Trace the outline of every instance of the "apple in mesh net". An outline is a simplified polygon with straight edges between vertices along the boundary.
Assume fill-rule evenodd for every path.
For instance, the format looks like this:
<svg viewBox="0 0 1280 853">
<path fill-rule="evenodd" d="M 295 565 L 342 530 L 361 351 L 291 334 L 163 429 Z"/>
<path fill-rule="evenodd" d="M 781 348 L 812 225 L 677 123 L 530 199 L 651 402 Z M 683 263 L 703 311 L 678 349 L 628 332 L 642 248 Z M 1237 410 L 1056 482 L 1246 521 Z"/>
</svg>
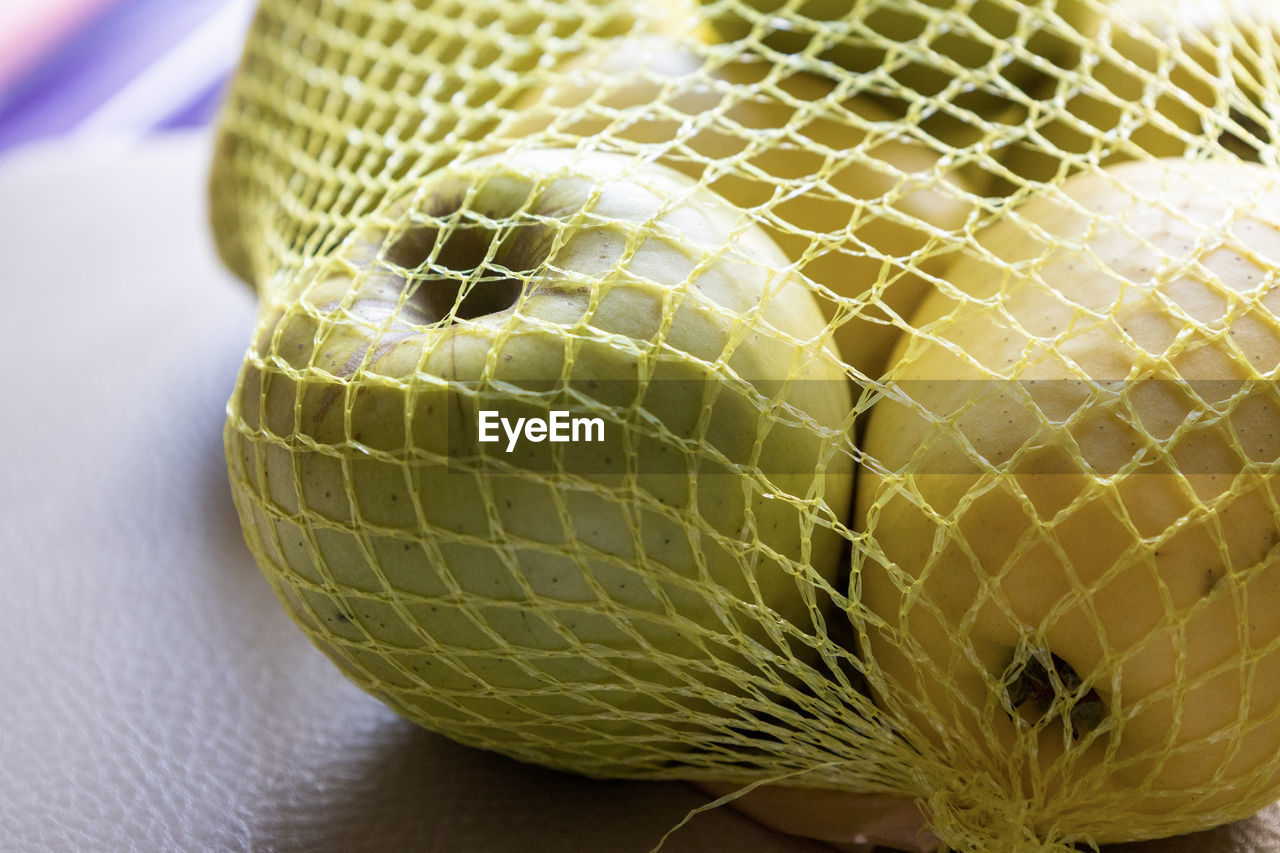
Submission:
<svg viewBox="0 0 1280 853">
<path fill-rule="evenodd" d="M 784 53 L 810 55 L 856 73 L 877 75 L 877 87 L 888 96 L 914 101 L 938 98 L 981 111 L 1005 101 L 1009 95 L 1034 87 L 1057 67 L 1070 67 L 1079 54 L 1080 46 L 1096 28 L 1099 3 L 1082 0 L 817 0 L 701 0 L 714 28 L 725 38 Z"/>
<path fill-rule="evenodd" d="M 233 490 L 250 548 L 295 620 L 349 677 L 405 715 L 458 740 L 536 762 L 595 775 L 672 775 L 674 766 L 723 774 L 724 744 L 821 675 L 817 660 L 842 560 L 841 528 L 852 497 L 852 456 L 840 446 L 851 419 L 848 384 L 817 307 L 770 239 L 717 197 L 678 173 L 617 154 L 530 150 L 450 165 L 386 208 L 297 279 L 266 291 L 260 322 L 229 410 L 226 438 Z M 479 441 L 480 411 L 527 422 L 558 408 L 602 421 L 601 441 L 565 444 L 525 437 L 514 446 Z"/>
<path fill-rule="evenodd" d="M 1014 108 L 1003 120 L 1016 126 L 1007 133 L 1000 160 L 1007 173 L 993 191 L 1007 193 L 1029 181 L 1056 181 L 1088 164 L 1228 151 L 1253 161 L 1275 133 L 1269 113 L 1280 68 L 1275 59 L 1279 18 L 1272 4 L 1235 0 L 1114 0 L 1107 7 L 1104 34 L 1087 45 L 1078 65 L 1042 82 L 1027 105 Z"/>
<path fill-rule="evenodd" d="M 945 822 L 968 809 L 984 817 L 966 828 L 936 826 L 948 842 L 986 822 L 996 836 L 1017 824 L 1061 840 L 1117 841 L 1171 835 L 1248 816 L 1280 795 L 1280 520 L 1276 467 L 1280 454 L 1280 290 L 1280 178 L 1269 168 L 1235 162 L 1165 160 L 1126 164 L 1080 175 L 1028 202 L 977 236 L 977 250 L 949 269 L 948 282 L 924 301 L 887 374 L 889 393 L 869 414 L 854 519 L 872 547 L 856 556 L 853 597 L 868 608 L 865 641 L 877 702 L 906 721 L 924 764 L 937 763 L 933 816 Z"/>
<path fill-rule="evenodd" d="M 670 34 L 630 36 L 569 57 L 524 96 L 492 138 L 493 146 L 571 144 L 596 150 L 621 150 L 654 158 L 699 180 L 745 212 L 779 244 L 796 270 L 812 282 L 820 304 L 835 323 L 835 339 L 844 361 L 865 377 L 877 377 L 906 317 L 944 266 L 978 204 L 971 183 L 940 163 L 940 153 L 900 130 L 881 106 L 865 95 L 851 96 L 816 74 L 782 70 L 750 54 L 726 56 Z"/>
</svg>

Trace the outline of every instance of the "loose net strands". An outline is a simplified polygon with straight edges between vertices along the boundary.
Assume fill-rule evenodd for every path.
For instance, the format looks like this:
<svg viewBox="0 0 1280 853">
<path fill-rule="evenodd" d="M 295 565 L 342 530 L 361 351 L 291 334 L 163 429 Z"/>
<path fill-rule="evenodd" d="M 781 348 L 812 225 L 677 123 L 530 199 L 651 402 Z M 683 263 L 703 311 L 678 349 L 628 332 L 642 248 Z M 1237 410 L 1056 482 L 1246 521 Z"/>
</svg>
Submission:
<svg viewBox="0 0 1280 853">
<path fill-rule="evenodd" d="M 1121 0 L 834 0 L 636 4 L 617 0 L 394 2 L 262 0 L 222 118 L 210 184 L 213 229 L 224 261 L 257 289 L 262 309 L 228 413 L 226 445 L 233 492 L 251 550 L 295 621 L 347 676 L 409 718 L 464 743 L 587 775 L 747 785 L 763 782 L 914 799 L 945 848 L 1035 851 L 1176 834 L 1239 819 L 1280 797 L 1280 394 L 1280 175 L 1275 164 L 1280 46 L 1266 5 Z M 482 417 L 535 420 L 556 410 L 601 438 L 577 443 L 481 441 Z"/>
</svg>

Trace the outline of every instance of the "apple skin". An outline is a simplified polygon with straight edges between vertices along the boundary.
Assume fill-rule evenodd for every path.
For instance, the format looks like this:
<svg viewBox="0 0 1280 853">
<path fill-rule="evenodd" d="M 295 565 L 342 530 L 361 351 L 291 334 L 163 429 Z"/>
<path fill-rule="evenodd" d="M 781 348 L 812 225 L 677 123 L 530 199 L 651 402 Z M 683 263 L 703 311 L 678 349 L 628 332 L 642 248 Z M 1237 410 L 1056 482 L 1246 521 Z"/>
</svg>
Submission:
<svg viewBox="0 0 1280 853">
<path fill-rule="evenodd" d="M 782 53 L 797 54 L 810 50 L 813 39 L 821 40 L 814 54 L 858 75 L 883 71 L 905 90 L 894 94 L 901 99 L 932 98 L 946 92 L 948 101 L 989 113 L 1007 101 L 1013 90 L 1028 90 L 1047 77 L 1043 71 L 1011 51 L 1000 57 L 1006 43 L 1018 33 L 1026 33 L 1024 52 L 1061 69 L 1073 65 L 1081 45 L 1094 31 L 1097 19 L 1096 5 L 1086 0 L 1061 0 L 1045 3 L 1028 0 L 977 0 L 971 4 L 949 0 L 922 0 L 933 11 L 925 18 L 901 0 L 868 3 L 861 0 L 805 0 L 788 12 L 789 0 L 702 0 L 713 26 L 725 40 L 763 46 Z M 957 87 L 953 63 L 966 70 L 966 85 Z M 1052 9 L 1055 19 L 1043 14 L 1041 7 Z"/>
<path fill-rule="evenodd" d="M 1039 91 L 1034 114 L 1019 115 L 1020 132 L 1010 136 L 1000 160 L 1014 180 L 1003 184 L 1005 194 L 1026 182 L 1057 182 L 1093 161 L 1103 166 L 1128 160 L 1181 156 L 1195 149 L 1211 151 L 1221 146 L 1246 159 L 1258 160 L 1258 150 L 1267 143 L 1263 101 L 1269 97 L 1256 82 L 1274 78 L 1277 68 L 1264 72 L 1257 59 L 1275 50 L 1280 19 L 1271 3 L 1246 4 L 1227 0 L 1113 0 L 1107 12 L 1106 40 L 1091 45 L 1094 62 Z"/>
<path fill-rule="evenodd" d="M 698 785 L 714 797 L 735 796 L 729 805 L 774 830 L 823 842 L 838 853 L 882 853 L 886 849 L 908 853 L 934 853 L 938 847 L 938 839 L 925 828 L 925 817 L 911 797 L 889 794 L 855 793 L 778 785 L 762 785 L 742 795 L 736 785 L 701 781 Z"/>
<path fill-rule="evenodd" d="M 749 730 L 763 713 L 778 714 L 806 681 L 823 683 L 820 663 L 852 491 L 852 458 L 841 442 L 852 415 L 848 384 L 812 297 L 792 278 L 775 273 L 786 261 L 759 228 L 744 227 L 739 212 L 676 172 L 615 154 L 529 150 L 450 166 L 361 228 L 292 284 L 272 288 L 229 409 L 226 440 L 233 491 L 250 547 L 293 618 L 348 677 L 407 717 L 456 740 L 552 767 L 601 776 L 687 776 L 721 751 L 729 726 Z M 604 444 L 523 444 L 513 453 L 475 441 L 477 409 L 485 405 L 512 417 L 575 406 L 605 419 Z M 459 300 L 456 281 L 478 266 L 496 272 Z M 438 223 L 451 216 L 457 228 L 441 243 Z"/>
<path fill-rule="evenodd" d="M 1058 832 L 1100 843 L 1166 837 L 1244 818 L 1280 796 L 1280 601 L 1280 491 L 1274 474 L 1280 455 L 1280 402 L 1274 390 L 1280 367 L 1280 179 L 1267 167 L 1235 162 L 1174 159 L 1120 165 L 1067 179 L 976 236 L 982 249 L 950 268 L 954 291 L 932 293 L 913 319 L 921 333 L 901 343 L 887 377 L 888 393 L 870 412 L 857 493 L 854 527 L 876 547 L 855 552 L 853 596 L 871 612 L 863 640 L 878 706 L 911 722 L 913 740 L 938 787 L 934 815 L 973 807 L 1004 819 L 1028 815 L 1035 833 Z"/>
<path fill-rule="evenodd" d="M 630 37 L 572 58 L 519 101 L 512 116 L 495 134 L 495 147 L 513 143 L 575 145 L 596 150 L 621 150 L 653 158 L 700 181 L 751 216 L 783 250 L 796 269 L 814 283 L 819 303 L 834 324 L 835 340 L 844 361 L 863 377 L 877 378 L 909 314 L 930 287 L 930 277 L 940 274 L 978 203 L 974 186 L 962 176 L 939 168 L 939 153 L 911 137 L 883 130 L 893 118 L 869 96 L 841 97 L 830 80 L 804 72 L 773 76 L 770 63 L 745 59 L 725 63 L 708 57 L 706 49 L 666 34 Z M 929 258 L 912 257 L 927 245 L 934 247 Z"/>
<path fill-rule="evenodd" d="M 208 180 L 210 226 L 219 258 L 236 275 L 259 291 L 281 266 L 291 266 L 301 252 L 315 251 L 317 237 L 338 234 L 380 205 L 388 188 L 453 160 L 471 144 L 490 135 L 496 123 L 492 108 L 510 103 L 521 95 L 521 83 L 563 42 L 609 40 L 643 28 L 660 30 L 681 20 L 675 0 L 656 0 L 640 8 L 633 0 L 582 0 L 578 2 L 469 4 L 467 0 L 443 0 L 355 12 L 334 0 L 299 5 L 291 0 L 261 0 L 219 118 Z"/>
</svg>

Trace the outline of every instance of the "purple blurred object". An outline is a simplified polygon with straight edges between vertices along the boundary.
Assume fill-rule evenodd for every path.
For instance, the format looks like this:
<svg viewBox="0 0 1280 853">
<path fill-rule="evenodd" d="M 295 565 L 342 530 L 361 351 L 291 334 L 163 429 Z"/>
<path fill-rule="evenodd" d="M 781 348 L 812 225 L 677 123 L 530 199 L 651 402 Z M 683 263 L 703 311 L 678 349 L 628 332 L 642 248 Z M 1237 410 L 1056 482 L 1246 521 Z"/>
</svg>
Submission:
<svg viewBox="0 0 1280 853">
<path fill-rule="evenodd" d="M 0 78 L 0 151 L 46 137 L 72 135 L 138 138 L 154 131 L 206 125 L 216 113 L 224 89 L 237 60 L 252 11 L 250 0 L 99 0 L 95 2 L 64 3 L 60 19 L 46 12 L 42 19 L 32 3 L 28 34 L 21 31 L 24 21 L 19 15 L 19 37 L 50 41 L 40 53 L 10 72 L 13 79 Z"/>
</svg>

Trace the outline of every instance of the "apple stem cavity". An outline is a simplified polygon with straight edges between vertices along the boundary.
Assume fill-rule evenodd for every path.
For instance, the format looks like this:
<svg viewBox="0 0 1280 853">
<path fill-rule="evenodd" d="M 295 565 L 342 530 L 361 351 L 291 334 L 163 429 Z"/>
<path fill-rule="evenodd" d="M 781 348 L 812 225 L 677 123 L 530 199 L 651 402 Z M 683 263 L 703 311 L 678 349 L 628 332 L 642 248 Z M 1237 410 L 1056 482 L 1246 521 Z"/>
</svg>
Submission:
<svg viewBox="0 0 1280 853">
<path fill-rule="evenodd" d="M 410 227 L 388 238 L 383 253 L 384 260 L 393 267 L 400 289 L 409 288 L 408 301 L 413 313 L 423 325 L 444 326 L 510 310 L 519 301 L 525 282 L 542 266 L 547 254 L 546 227 L 538 223 L 521 223 L 504 227 L 505 234 L 482 223 L 452 222 L 442 226 L 424 225 Z"/>
<path fill-rule="evenodd" d="M 1056 654 L 1042 649 L 1032 654 L 1023 664 L 1016 665 L 1012 677 L 1006 681 L 1006 697 L 1015 711 L 1027 713 L 1036 721 L 1064 711 L 1074 740 L 1096 727 L 1105 716 L 1105 704 L 1096 691 L 1091 689 L 1082 695 L 1078 695 L 1083 682 L 1073 666 Z M 1050 664 L 1046 667 L 1043 657 L 1048 657 Z"/>
</svg>

